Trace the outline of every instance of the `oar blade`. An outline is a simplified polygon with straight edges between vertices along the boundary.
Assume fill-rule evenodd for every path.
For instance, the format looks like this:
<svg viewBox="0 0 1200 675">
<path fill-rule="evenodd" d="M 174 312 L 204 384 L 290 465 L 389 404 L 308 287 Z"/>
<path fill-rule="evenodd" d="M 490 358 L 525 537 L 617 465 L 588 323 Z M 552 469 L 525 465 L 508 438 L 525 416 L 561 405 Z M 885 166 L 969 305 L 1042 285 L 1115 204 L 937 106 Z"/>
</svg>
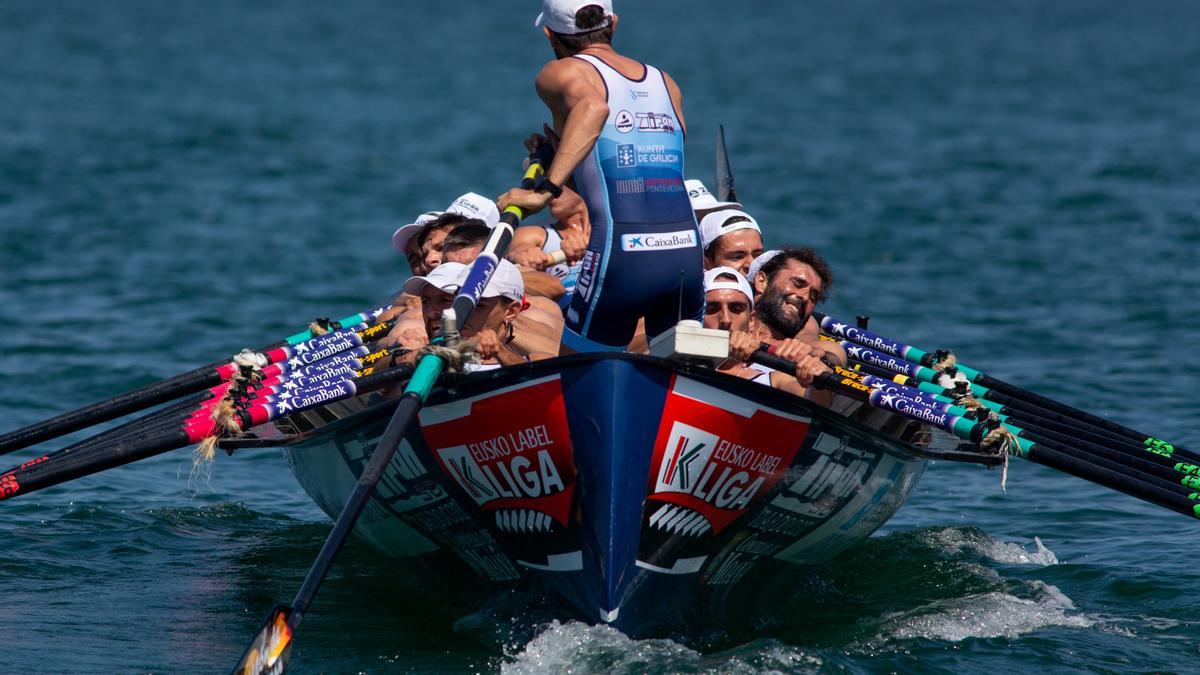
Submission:
<svg viewBox="0 0 1200 675">
<path fill-rule="evenodd" d="M 281 604 L 275 606 L 267 618 L 259 632 L 235 668 L 231 671 L 232 675 L 277 675 L 285 672 L 290 656 L 292 641 L 292 632 L 287 622 L 292 612 L 291 607 Z"/>
<path fill-rule="evenodd" d="M 737 202 L 736 189 L 727 151 L 724 126 L 719 125 L 716 144 L 716 169 L 715 184 L 717 192 L 717 200 L 732 202 Z"/>
</svg>

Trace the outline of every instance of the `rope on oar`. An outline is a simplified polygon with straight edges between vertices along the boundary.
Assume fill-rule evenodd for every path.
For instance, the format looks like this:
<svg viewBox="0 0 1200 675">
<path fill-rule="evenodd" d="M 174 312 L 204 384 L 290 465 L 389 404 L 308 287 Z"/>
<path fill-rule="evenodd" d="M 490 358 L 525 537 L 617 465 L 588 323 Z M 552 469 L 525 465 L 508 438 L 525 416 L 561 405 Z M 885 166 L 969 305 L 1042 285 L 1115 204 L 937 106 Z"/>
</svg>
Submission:
<svg viewBox="0 0 1200 675">
<path fill-rule="evenodd" d="M 1019 439 L 1011 430 L 999 424 L 999 420 L 995 417 L 995 413 L 989 412 L 989 422 L 994 419 L 997 425 L 983 437 L 978 444 L 981 449 L 1003 457 L 1004 461 L 1002 466 L 1001 483 L 1002 491 L 1006 494 L 1007 473 L 1009 464 L 1008 459 L 1010 455 L 1019 453 Z"/>
</svg>

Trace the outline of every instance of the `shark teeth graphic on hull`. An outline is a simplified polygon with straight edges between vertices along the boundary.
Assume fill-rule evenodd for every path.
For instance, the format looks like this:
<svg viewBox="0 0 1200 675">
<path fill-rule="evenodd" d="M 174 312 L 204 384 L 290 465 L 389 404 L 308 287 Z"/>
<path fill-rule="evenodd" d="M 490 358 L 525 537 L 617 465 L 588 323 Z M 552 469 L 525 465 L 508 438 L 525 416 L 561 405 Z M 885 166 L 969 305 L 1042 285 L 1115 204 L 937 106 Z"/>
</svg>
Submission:
<svg viewBox="0 0 1200 675">
<path fill-rule="evenodd" d="M 708 532 L 711 528 L 706 518 L 701 514 L 688 508 L 667 504 L 658 509 L 650 518 L 650 525 L 655 528 L 671 534 L 677 534 L 685 536 L 698 537 Z"/>
<path fill-rule="evenodd" d="M 496 525 L 501 530 L 507 532 L 550 532 L 552 524 L 552 517 L 539 512 L 526 509 L 503 509 L 495 512 Z"/>
</svg>

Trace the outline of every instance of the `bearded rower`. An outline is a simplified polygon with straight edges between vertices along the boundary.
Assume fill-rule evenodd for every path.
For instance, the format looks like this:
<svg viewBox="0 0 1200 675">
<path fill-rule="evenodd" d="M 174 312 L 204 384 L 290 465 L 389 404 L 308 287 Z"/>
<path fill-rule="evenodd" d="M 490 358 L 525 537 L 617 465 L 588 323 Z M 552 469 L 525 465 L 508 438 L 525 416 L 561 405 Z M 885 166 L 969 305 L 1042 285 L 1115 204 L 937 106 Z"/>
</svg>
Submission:
<svg viewBox="0 0 1200 675">
<path fill-rule="evenodd" d="M 702 285 L 703 265 L 697 225 L 684 185 L 684 125 L 679 88 L 665 72 L 615 52 L 610 42 L 617 22 L 610 0 L 545 0 L 536 24 L 542 27 L 558 59 L 545 65 L 535 81 L 539 95 L 552 112 L 555 132 L 561 140 L 551 166 L 533 190 L 512 190 L 500 198 L 500 206 L 516 205 L 532 214 L 556 202 L 584 200 L 593 227 L 572 300 L 567 309 L 563 343 L 564 351 L 623 351 L 633 338 L 639 317 L 645 317 L 647 335 L 652 339 L 684 319 L 701 319 L 704 305 Z M 563 186 L 572 176 L 578 195 Z M 551 212 L 567 210 L 559 203 Z"/>
</svg>

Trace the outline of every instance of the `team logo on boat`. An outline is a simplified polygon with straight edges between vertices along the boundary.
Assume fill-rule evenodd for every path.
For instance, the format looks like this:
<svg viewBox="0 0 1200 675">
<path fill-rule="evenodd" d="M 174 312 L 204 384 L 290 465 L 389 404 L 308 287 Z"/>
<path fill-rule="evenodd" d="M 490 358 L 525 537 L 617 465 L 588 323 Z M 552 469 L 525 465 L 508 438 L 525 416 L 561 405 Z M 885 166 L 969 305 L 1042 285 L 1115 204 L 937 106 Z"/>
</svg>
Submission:
<svg viewBox="0 0 1200 675">
<path fill-rule="evenodd" d="M 808 420 L 768 410 L 720 390 L 680 378 L 668 398 L 657 440 L 647 510 L 651 527 L 686 536 L 699 536 L 709 532 L 718 533 L 742 514 L 758 498 L 766 494 L 782 477 L 801 445 L 808 428 Z"/>
<path fill-rule="evenodd" d="M 495 511 L 497 528 L 514 532 L 549 532 L 555 522 L 566 528 L 573 495 L 575 471 L 560 381 L 556 378 L 447 406 L 445 410 L 422 414 L 422 429 L 444 473 L 473 501 L 485 511 Z M 470 424 L 462 423 L 469 416 Z"/>
</svg>

